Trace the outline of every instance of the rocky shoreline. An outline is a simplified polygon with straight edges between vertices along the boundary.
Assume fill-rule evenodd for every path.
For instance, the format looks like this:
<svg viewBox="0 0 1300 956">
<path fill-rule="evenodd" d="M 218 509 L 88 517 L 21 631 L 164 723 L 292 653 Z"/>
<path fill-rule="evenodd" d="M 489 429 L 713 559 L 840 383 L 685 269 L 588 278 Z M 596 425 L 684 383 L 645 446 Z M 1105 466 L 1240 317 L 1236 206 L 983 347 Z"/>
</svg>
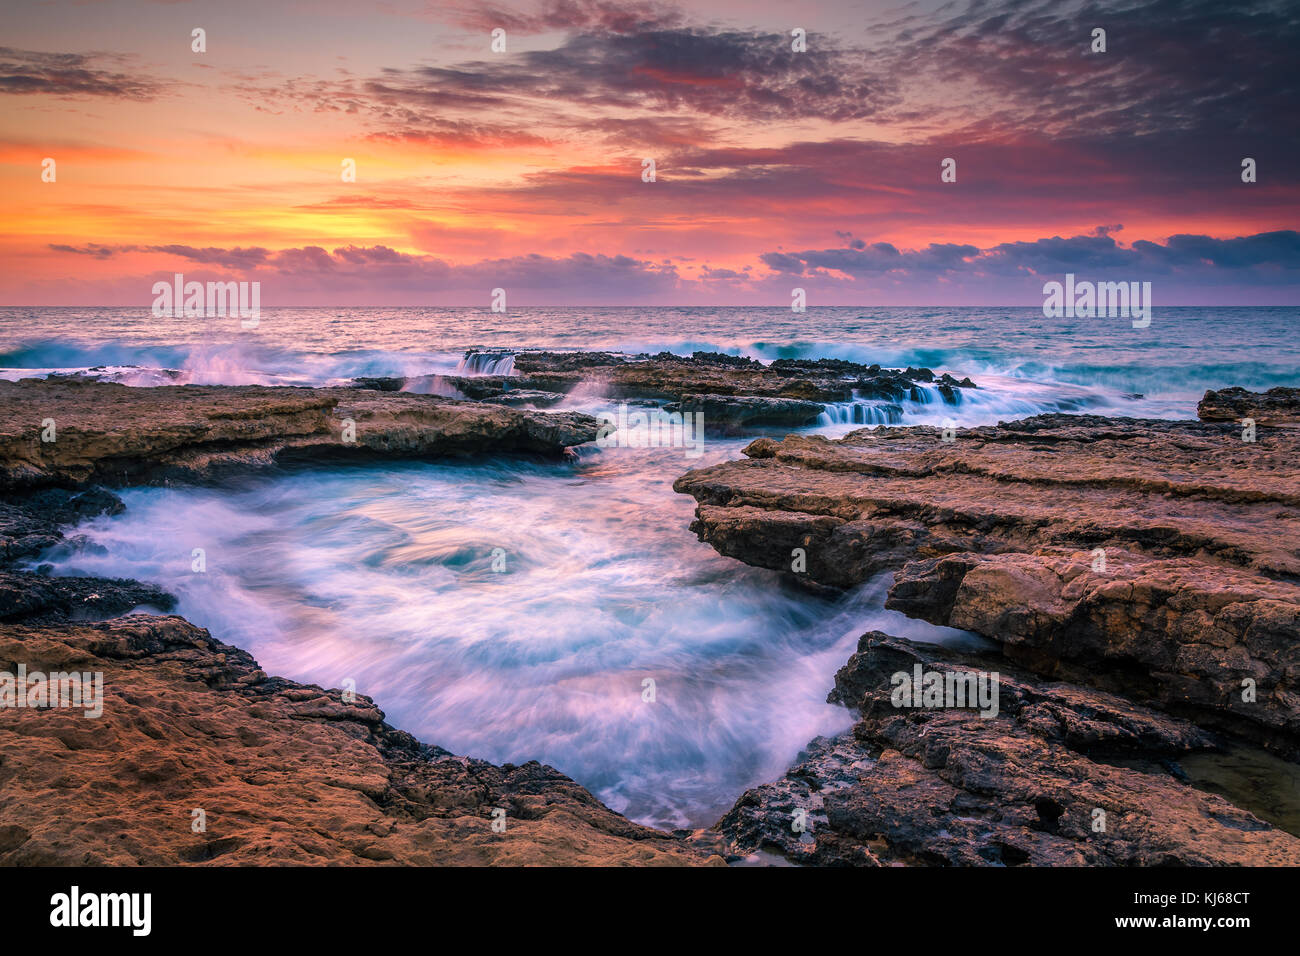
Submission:
<svg viewBox="0 0 1300 956">
<path fill-rule="evenodd" d="M 0 865 L 340 864 L 571 865 L 710 865 L 724 862 L 706 845 L 630 823 L 562 773 L 538 763 L 498 766 L 427 745 L 390 726 L 369 698 L 268 676 L 251 656 L 176 615 L 126 614 L 136 609 L 169 612 L 175 599 L 147 583 L 87 577 L 54 577 L 13 567 L 62 542 L 64 525 L 124 508 L 106 485 L 170 481 L 212 481 L 261 469 L 335 462 L 525 454 L 553 457 L 596 436 L 596 419 L 574 412 L 549 413 L 375 389 L 172 386 L 144 389 L 76 378 L 0 384 L 0 671 L 103 673 L 105 699 L 100 718 L 57 708 L 4 708 L 0 725 Z M 204 829 L 194 830 L 195 810 L 204 812 Z M 41 441 L 51 420 L 54 441 Z"/>
<path fill-rule="evenodd" d="M 748 792 L 720 825 L 736 848 L 762 847 L 814 863 L 1211 864 L 1300 865 L 1294 795 L 1285 813 L 1291 833 L 1193 785 L 1177 761 L 1198 752 L 1226 753 L 1263 746 L 1293 764 L 1300 756 L 1300 463 L 1300 392 L 1257 394 L 1206 394 L 1209 423 L 1051 415 L 957 431 L 948 441 L 934 428 L 860 430 L 837 440 L 806 436 L 756 439 L 745 451 L 748 458 L 686 473 L 674 486 L 697 499 L 695 533 L 725 555 L 832 587 L 850 587 L 885 572 L 893 575 L 886 606 L 934 623 L 973 631 L 994 643 L 994 652 L 959 655 L 881 634 L 867 634 L 830 695 L 861 716 L 849 735 L 814 742 L 784 780 Z M 1003 711 L 989 720 L 967 708 L 903 709 L 891 705 L 890 677 L 919 663 L 927 670 L 1001 674 Z M 1263 408 L 1251 442 L 1230 415 Z M 791 813 L 815 811 L 815 826 L 792 833 Z"/>
<path fill-rule="evenodd" d="M 267 676 L 250 656 L 172 614 L 173 598 L 144 582 L 57 577 L 16 569 L 62 540 L 64 526 L 123 507 L 107 487 L 166 481 L 213 482 L 244 471 L 348 461 L 518 454 L 557 457 L 596 437 L 597 419 L 574 411 L 545 411 L 576 392 L 702 412 L 716 431 L 806 426 L 831 402 L 914 402 L 921 389 L 954 406 L 975 383 L 920 369 L 892 370 L 825 360 L 758 363 L 708 353 L 694 356 L 479 352 L 466 355 L 466 375 L 353 381 L 349 387 L 173 386 L 145 390 L 69 377 L 0 384 L 0 669 L 103 671 L 108 702 L 98 720 L 55 709 L 6 710 L 0 728 L 0 864 L 287 863 L 718 865 L 764 850 L 810 864 L 1300 865 L 1298 837 L 1189 779 L 1179 760 L 1254 746 L 1300 760 L 1300 553 L 1297 549 L 1300 394 L 1207 393 L 1199 423 L 1050 415 L 949 433 L 922 426 L 856 431 L 841 439 L 757 437 L 741 460 L 687 472 L 674 487 L 698 501 L 694 532 L 725 555 L 833 590 L 891 572 L 890 608 L 988 637 L 990 651 L 965 654 L 872 632 L 837 676 L 829 698 L 858 715 L 852 732 L 814 741 L 783 779 L 749 790 L 712 830 L 667 834 L 628 822 L 560 772 L 536 763 L 499 767 L 427 745 L 388 725 L 370 699 Z M 1000 711 L 991 719 L 966 708 L 898 708 L 891 703 L 890 675 L 913 669 L 1000 674 Z M 1255 442 L 1244 442 L 1239 417 L 1256 417 Z M 194 810 L 205 810 L 206 831 L 191 830 Z"/>
<path fill-rule="evenodd" d="M 771 849 L 797 861 L 821 865 L 1300 865 L 1300 840 L 1221 798 L 1190 786 L 1178 774 L 1176 760 L 1190 754 L 1216 751 L 1221 744 L 1211 734 L 1187 722 L 1080 685 L 1046 680 L 1014 667 L 998 654 L 961 654 L 872 631 L 862 637 L 857 652 L 838 674 L 830 699 L 848 705 L 860 718 L 850 732 L 831 739 L 818 738 L 782 780 L 748 791 L 718 825 L 736 850 Z M 901 709 L 891 702 L 891 676 L 919 667 L 936 674 L 962 674 L 978 669 L 999 674 L 999 713 L 990 720 L 967 708 Z M 799 809 L 807 813 L 802 833 L 791 826 Z"/>
</svg>

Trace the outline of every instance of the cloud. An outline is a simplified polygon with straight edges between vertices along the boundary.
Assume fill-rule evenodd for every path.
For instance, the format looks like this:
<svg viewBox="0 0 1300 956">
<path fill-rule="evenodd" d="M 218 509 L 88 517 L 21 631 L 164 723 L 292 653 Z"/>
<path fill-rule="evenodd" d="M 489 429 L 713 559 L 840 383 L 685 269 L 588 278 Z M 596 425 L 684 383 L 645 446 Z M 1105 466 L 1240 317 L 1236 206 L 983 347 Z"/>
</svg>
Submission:
<svg viewBox="0 0 1300 956">
<path fill-rule="evenodd" d="M 774 271 L 795 275 L 810 275 L 820 271 L 837 272 L 855 278 L 894 272 L 911 275 L 948 272 L 960 269 L 967 260 L 978 255 L 980 251 L 976 246 L 945 243 L 931 244 L 925 249 L 902 252 L 890 243 L 879 242 L 868 245 L 859 241 L 851 241 L 848 247 L 797 253 L 768 253 L 761 256 L 762 262 Z"/>
<path fill-rule="evenodd" d="M 135 247 L 114 247 L 102 245 L 95 243 L 89 243 L 84 246 L 78 247 L 66 244 L 49 244 L 49 248 L 54 251 L 94 257 L 100 259 L 106 259 L 111 258 L 120 251 L 131 251 Z"/>
<path fill-rule="evenodd" d="M 175 256 L 205 265 L 216 265 L 235 270 L 250 269 L 267 262 L 271 255 L 268 250 L 256 247 L 227 249 L 216 247 L 198 248 L 180 244 L 158 245 L 120 245 L 112 246 L 95 243 L 88 243 L 82 246 L 75 246 L 67 244 L 49 244 L 50 249 L 59 252 L 90 256 L 101 259 L 107 259 L 119 254 L 140 252 L 159 253 Z"/>
<path fill-rule="evenodd" d="M 932 244 L 924 249 L 901 251 L 888 243 L 863 244 L 853 239 L 844 248 L 766 253 L 759 258 L 774 272 L 791 276 L 841 275 L 856 280 L 888 275 L 897 280 L 943 277 L 948 280 L 993 278 L 1015 276 L 1050 277 L 1070 274 L 1145 280 L 1160 276 L 1213 284 L 1279 280 L 1300 286 L 1300 232 L 1286 230 L 1232 238 L 1218 238 L 1202 235 L 1174 235 L 1163 244 L 1142 239 L 1125 248 L 1108 236 L 1045 237 L 1036 240 L 1001 243 L 985 249 L 960 244 Z"/>
<path fill-rule="evenodd" d="M 1275 269 L 1293 272 L 1300 270 L 1300 233 L 1293 230 L 1283 230 L 1242 237 L 1218 239 L 1203 235 L 1173 235 L 1164 246 L 1141 239 L 1133 244 L 1134 250 L 1145 257 L 1164 264 L 1170 269 L 1208 267 L 1223 270 Z"/>
<path fill-rule="evenodd" d="M 253 268 L 267 261 L 272 255 L 267 249 L 257 247 L 224 249 L 215 247 L 197 248 L 185 245 L 148 246 L 148 251 L 159 252 L 174 255 L 199 263 L 217 265 L 232 269 L 240 269 Z"/>
<path fill-rule="evenodd" d="M 487 32 L 497 27 L 523 36 L 558 30 L 595 30 L 627 34 L 651 29 L 680 26 L 686 19 L 684 13 L 672 5 L 655 2 L 618 2 L 614 0 L 543 0 L 539 3 L 512 7 L 471 1 L 451 4 L 449 8 L 457 21 L 466 27 Z"/>
<path fill-rule="evenodd" d="M 811 38 L 822 45 L 816 56 L 792 52 L 790 35 L 694 26 L 665 26 L 663 21 L 639 30 L 600 28 L 566 35 L 554 48 L 522 51 L 493 59 L 442 66 L 392 67 L 364 80 L 283 80 L 268 87 L 266 81 L 250 77 L 234 89 L 261 102 L 274 97 L 289 106 L 324 111 L 362 112 L 386 134 L 408 136 L 420 129 L 446 128 L 450 118 L 472 130 L 486 111 L 494 111 L 494 126 L 510 115 L 527 127 L 581 128 L 592 121 L 592 109 L 609 110 L 614 120 L 668 123 L 668 119 L 697 121 L 701 115 L 751 122 L 784 122 L 812 118 L 834 122 L 870 118 L 896 101 L 896 82 L 886 71 L 874 69 L 864 53 L 838 48 L 828 38 Z"/>
<path fill-rule="evenodd" d="M 19 94 L 40 94 L 64 97 L 98 96 L 143 101 L 154 99 L 167 90 L 170 84 L 134 73 L 120 72 L 120 68 L 128 61 L 127 57 L 101 53 L 73 54 L 39 52 L 0 47 L 0 93 Z"/>
<path fill-rule="evenodd" d="M 356 300 L 372 304 L 451 295 L 455 301 L 487 301 L 492 289 L 504 287 L 515 302 L 598 304 L 698 301 L 738 295 L 759 301 L 787 298 L 792 280 L 826 292 L 871 296 L 883 290 L 907 296 L 911 302 L 930 301 L 939 288 L 959 298 L 963 289 L 986 296 L 1021 296 L 1040 288 L 1043 280 L 1070 273 L 1093 280 L 1161 281 L 1162 300 L 1169 302 L 1180 288 L 1234 288 L 1248 292 L 1260 286 L 1300 293 L 1300 232 L 1287 230 L 1225 239 L 1199 235 L 1175 235 L 1162 244 L 1142 239 L 1125 248 L 1108 236 L 1047 237 L 980 248 L 972 244 L 933 243 L 919 249 L 901 249 L 887 242 L 866 243 L 841 230 L 844 246 L 823 249 L 767 252 L 739 270 L 703 264 L 686 275 L 677 261 L 578 252 L 565 256 L 523 255 L 454 263 L 436 256 L 406 253 L 385 245 L 305 246 L 277 250 L 196 248 L 180 245 L 104 247 L 51 246 L 61 252 L 104 258 L 121 251 L 161 253 L 227 272 L 195 273 L 194 278 L 262 280 L 269 302 L 348 293 Z M 160 269 L 142 287 L 167 273 Z"/>
<path fill-rule="evenodd" d="M 1160 0 L 1136 5 L 1126 0 L 1066 6 L 1055 0 L 999 0 L 970 4 L 943 19 L 920 13 L 895 22 L 892 41 L 880 51 L 886 62 L 945 92 L 960 91 L 948 113 L 963 112 L 985 129 L 1023 129 L 1031 116 L 1034 128 L 1052 136 L 1101 137 L 1179 133 L 1205 137 L 1212 131 L 1233 138 L 1277 134 L 1293 145 L 1300 137 L 1297 119 L 1300 73 L 1295 68 L 1295 50 L 1300 47 L 1300 8 L 1286 0 L 1257 0 L 1248 4 L 1224 4 L 1218 0 Z M 1091 53 L 1092 30 L 1106 30 L 1106 52 Z"/>
</svg>

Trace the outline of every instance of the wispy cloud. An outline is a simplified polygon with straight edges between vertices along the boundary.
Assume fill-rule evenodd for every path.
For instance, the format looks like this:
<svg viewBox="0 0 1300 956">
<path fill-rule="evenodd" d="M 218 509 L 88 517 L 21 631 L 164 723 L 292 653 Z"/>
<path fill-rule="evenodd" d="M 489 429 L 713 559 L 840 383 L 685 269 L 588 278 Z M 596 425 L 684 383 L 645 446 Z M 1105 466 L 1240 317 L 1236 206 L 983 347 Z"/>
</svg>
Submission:
<svg viewBox="0 0 1300 956">
<path fill-rule="evenodd" d="M 172 85 L 166 81 L 142 75 L 136 69 L 126 70 L 132 59 L 126 56 L 106 53 L 51 53 L 0 47 L 0 93 L 17 94 L 40 94 L 58 97 L 107 97 L 131 100 L 147 101 L 162 95 Z"/>
</svg>

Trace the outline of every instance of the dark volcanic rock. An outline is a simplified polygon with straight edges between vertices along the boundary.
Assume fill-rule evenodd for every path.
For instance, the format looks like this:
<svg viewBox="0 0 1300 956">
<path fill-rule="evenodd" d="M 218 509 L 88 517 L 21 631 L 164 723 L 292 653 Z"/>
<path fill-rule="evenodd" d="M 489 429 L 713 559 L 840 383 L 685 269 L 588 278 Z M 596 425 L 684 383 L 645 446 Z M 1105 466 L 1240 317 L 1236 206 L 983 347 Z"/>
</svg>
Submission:
<svg viewBox="0 0 1300 956">
<path fill-rule="evenodd" d="M 401 377 L 360 377 L 352 380 L 348 387 L 358 389 L 391 392 L 401 391 L 407 380 Z"/>
<path fill-rule="evenodd" d="M 0 620 L 31 624 L 113 617 L 142 606 L 147 606 L 160 611 L 170 611 L 175 605 L 175 598 L 156 587 L 128 579 L 108 579 L 93 577 L 51 577 L 33 573 L 0 570 Z"/>
<path fill-rule="evenodd" d="M 1198 404 L 1197 412 L 1199 419 L 1206 421 L 1238 421 L 1249 418 L 1257 424 L 1278 427 L 1300 427 L 1300 388 L 1275 387 L 1263 393 L 1251 392 L 1238 386 L 1217 391 L 1209 390 Z"/>
<path fill-rule="evenodd" d="M 63 537 L 57 521 L 47 515 L 35 513 L 29 509 L 6 502 L 0 502 L 0 566 L 35 556 L 58 543 Z"/>
<path fill-rule="evenodd" d="M 609 366 L 620 365 L 630 361 L 630 357 L 621 353 L 603 352 L 568 352 L 530 351 L 516 354 L 515 361 L 515 369 L 521 373 L 540 372 L 564 372 Z"/>
<path fill-rule="evenodd" d="M 923 864 L 956 865 L 1300 865 L 1300 841 L 1221 798 L 1186 786 L 1176 774 L 1176 758 L 1215 746 L 1200 729 L 1101 692 L 1033 678 L 988 655 L 963 655 L 873 632 L 862 637 L 858 651 L 837 676 L 832 699 L 851 704 L 862 716 L 850 734 L 815 740 L 782 780 L 747 791 L 717 826 L 738 853 L 772 849 L 798 862 L 838 865 Z M 939 674 L 975 670 L 999 674 L 998 714 L 988 719 L 972 709 L 893 707 L 891 675 L 912 672 L 915 665 Z M 803 833 L 793 826 L 797 810 L 807 817 Z"/>
<path fill-rule="evenodd" d="M 35 556 L 58 543 L 63 537 L 60 526 L 104 514 L 116 515 L 125 509 L 119 498 L 103 488 L 93 487 L 81 492 L 75 492 L 64 489 L 48 489 L 0 503 L 0 566 Z"/>
</svg>

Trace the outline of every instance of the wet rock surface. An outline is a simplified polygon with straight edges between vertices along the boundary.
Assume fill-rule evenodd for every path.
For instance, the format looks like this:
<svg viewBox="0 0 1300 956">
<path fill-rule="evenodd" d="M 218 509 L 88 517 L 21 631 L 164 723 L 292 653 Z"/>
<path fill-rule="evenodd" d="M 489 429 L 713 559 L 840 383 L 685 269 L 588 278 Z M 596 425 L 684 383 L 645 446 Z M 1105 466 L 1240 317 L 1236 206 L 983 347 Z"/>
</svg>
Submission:
<svg viewBox="0 0 1300 956">
<path fill-rule="evenodd" d="M 145 606 L 158 611 L 169 611 L 175 607 L 175 599 L 168 593 L 154 586 L 128 579 L 109 579 L 94 577 L 53 577 L 30 572 L 0 569 L 0 621 L 30 624 L 50 623 L 81 619 L 100 619 L 117 615 Z"/>
<path fill-rule="evenodd" d="M 863 635 L 856 653 L 839 673 L 830 699 L 851 706 L 861 717 L 848 734 L 814 740 L 783 779 L 749 790 L 717 825 L 735 853 L 773 850 L 797 862 L 824 865 L 1300 865 L 1300 840 L 1221 798 L 1186 785 L 1176 763 L 1180 757 L 1212 750 L 1221 743 L 1203 729 L 1104 692 L 1036 677 L 993 654 L 962 654 L 873 632 Z M 895 673 L 913 674 L 918 666 L 928 673 L 998 672 L 997 716 L 986 717 L 972 707 L 894 707 Z"/>
</svg>

